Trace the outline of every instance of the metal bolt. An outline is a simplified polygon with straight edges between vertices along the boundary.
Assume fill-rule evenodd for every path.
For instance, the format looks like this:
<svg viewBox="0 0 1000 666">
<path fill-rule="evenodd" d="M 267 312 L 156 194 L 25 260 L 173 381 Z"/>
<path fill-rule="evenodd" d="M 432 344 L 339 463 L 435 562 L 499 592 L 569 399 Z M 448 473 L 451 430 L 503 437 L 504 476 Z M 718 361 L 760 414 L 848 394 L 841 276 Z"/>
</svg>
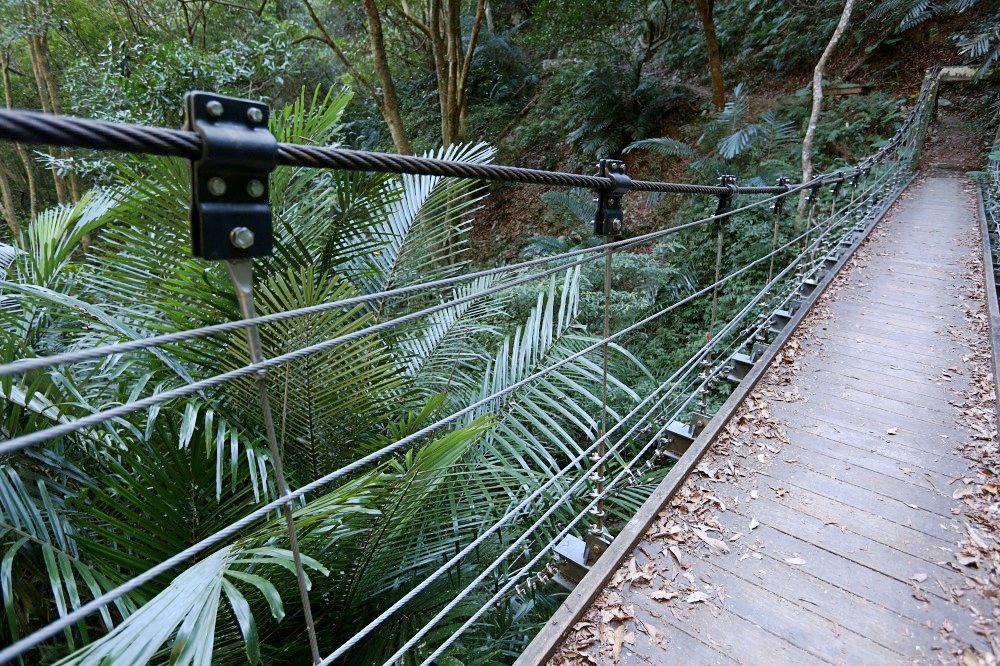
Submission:
<svg viewBox="0 0 1000 666">
<path fill-rule="evenodd" d="M 253 179 L 247 183 L 247 191 L 249 195 L 255 198 L 261 197 L 264 193 L 265 187 L 261 180 Z"/>
<path fill-rule="evenodd" d="M 247 110 L 247 118 L 253 123 L 258 123 L 262 122 L 263 118 L 263 113 L 260 108 L 252 107 Z"/>
<path fill-rule="evenodd" d="M 255 240 L 255 236 L 252 230 L 246 227 L 240 226 L 231 230 L 230 235 L 230 240 L 233 246 L 240 249 L 246 249 L 252 246 Z"/>
<path fill-rule="evenodd" d="M 222 116 L 224 111 L 222 103 L 216 100 L 211 100 L 206 105 L 206 109 L 209 115 L 217 118 Z"/>
<path fill-rule="evenodd" d="M 214 177 L 209 179 L 208 184 L 208 189 L 211 194 L 215 196 L 221 196 L 226 193 L 227 186 L 225 181 L 219 177 Z"/>
</svg>

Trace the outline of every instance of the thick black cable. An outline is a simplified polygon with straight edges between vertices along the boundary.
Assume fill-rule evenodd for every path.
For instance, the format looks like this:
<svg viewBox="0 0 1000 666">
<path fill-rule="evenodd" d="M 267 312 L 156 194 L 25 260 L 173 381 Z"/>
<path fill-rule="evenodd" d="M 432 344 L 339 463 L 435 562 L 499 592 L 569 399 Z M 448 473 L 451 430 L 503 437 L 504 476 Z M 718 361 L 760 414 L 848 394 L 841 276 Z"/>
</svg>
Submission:
<svg viewBox="0 0 1000 666">
<path fill-rule="evenodd" d="M 609 250 L 625 250 L 769 203 L 780 197 L 789 195 L 811 186 L 811 184 L 792 186 L 771 197 L 735 208 L 719 216 L 715 215 L 608 244 L 541 257 L 527 261 L 373 293 L 365 294 L 290 310 L 216 324 L 123 342 L 118 342 L 46 356 L 21 359 L 5 364 L 0 364 L 0 377 L 15 375 L 60 365 L 98 359 L 113 355 L 143 350 L 246 328 L 357 305 L 381 298 L 392 298 L 489 276 L 515 272 L 531 267 L 591 254 L 598 256 Z M 10 285 L 10 289 L 17 290 L 17 285 Z"/>
<path fill-rule="evenodd" d="M 495 164 L 480 164 L 424 157 L 287 143 L 278 143 L 276 163 L 286 166 L 342 169 L 346 170 L 449 177 L 539 185 L 578 187 L 601 191 L 612 190 L 615 181 L 611 178 Z M 95 120 L 16 109 L 0 109 L 0 139 L 24 143 L 182 157 L 191 160 L 199 160 L 203 149 L 201 136 L 191 131 Z M 708 195 L 726 194 L 729 189 L 717 186 L 651 181 L 632 181 L 630 189 L 637 191 Z M 738 194 L 777 194 L 782 192 L 781 187 L 738 187 Z"/>
</svg>

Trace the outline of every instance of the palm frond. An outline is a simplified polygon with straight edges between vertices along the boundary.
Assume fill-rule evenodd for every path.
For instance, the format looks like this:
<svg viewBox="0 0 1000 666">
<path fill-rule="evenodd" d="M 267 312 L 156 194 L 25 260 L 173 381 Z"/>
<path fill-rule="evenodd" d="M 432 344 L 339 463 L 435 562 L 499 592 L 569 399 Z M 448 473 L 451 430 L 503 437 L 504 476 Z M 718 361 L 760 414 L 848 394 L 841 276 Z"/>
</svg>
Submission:
<svg viewBox="0 0 1000 666">
<path fill-rule="evenodd" d="M 38 478 L 33 487 L 23 481 L 21 472 L 8 465 L 0 468 L 0 576 L 6 624 L 4 634 L 14 641 L 38 618 L 32 616 L 51 614 L 61 617 L 74 610 L 90 599 L 101 595 L 113 586 L 112 580 L 88 564 L 78 550 L 73 528 L 65 514 L 65 506 L 61 496 L 53 494 L 43 478 Z M 70 647 L 76 643 L 77 637 L 88 640 L 87 623 L 80 623 L 74 630 L 66 630 L 65 637 Z M 115 607 L 119 616 L 127 616 L 135 607 L 134 600 L 126 595 L 116 602 Z M 105 627 L 111 630 L 114 621 L 110 610 L 104 609 L 100 615 Z M 47 588 L 51 597 L 42 592 Z"/>
<path fill-rule="evenodd" d="M 574 188 L 570 190 L 555 190 L 546 192 L 541 195 L 542 201 L 552 209 L 560 213 L 568 214 L 580 223 L 585 225 L 593 221 L 594 209 L 593 197 L 591 193 L 583 190 Z"/>
<path fill-rule="evenodd" d="M 258 663 L 260 654 L 255 621 L 245 596 L 236 583 L 257 591 L 266 601 L 276 619 L 284 617 L 282 598 L 269 578 L 260 575 L 263 568 L 272 572 L 276 560 L 281 560 L 280 569 L 290 569 L 291 553 L 273 548 L 255 548 L 239 544 L 220 549 L 177 575 L 166 588 L 132 614 L 107 635 L 58 662 L 60 666 L 108 663 L 148 663 L 161 653 L 173 664 L 212 665 L 217 622 L 223 593 L 233 610 L 245 639 L 247 652 L 252 664 Z M 325 568 L 310 557 L 303 556 L 304 565 L 325 574 Z M 169 656 L 166 648 L 169 642 Z"/>
<path fill-rule="evenodd" d="M 399 182 L 398 199 L 387 209 L 383 221 L 371 230 L 382 246 L 365 261 L 353 262 L 354 279 L 363 291 L 372 293 L 421 281 L 433 280 L 454 274 L 462 267 L 455 260 L 464 247 L 463 231 L 469 223 L 467 216 L 475 211 L 486 192 L 471 181 L 438 177 L 403 175 Z M 433 158 L 478 163 L 489 162 L 496 150 L 484 143 L 474 144 L 457 144 L 425 154 Z M 381 312 L 386 304 L 381 300 L 372 304 L 372 309 Z"/>
<path fill-rule="evenodd" d="M 757 134 L 760 128 L 756 125 L 748 125 L 721 139 L 716 148 L 720 155 L 727 160 L 732 159 L 742 153 L 751 143 L 753 139 Z"/>
<path fill-rule="evenodd" d="M 897 28 L 897 32 L 903 32 L 922 23 L 932 17 L 936 9 L 933 0 L 912 0 L 906 10 Z"/>
<path fill-rule="evenodd" d="M 684 157 L 689 158 L 694 156 L 694 150 L 687 144 L 681 141 L 667 137 L 644 139 L 636 141 L 628 145 L 622 152 L 627 153 L 638 149 L 647 150 L 668 157 Z"/>
<path fill-rule="evenodd" d="M 735 127 L 745 120 L 750 110 L 750 101 L 744 82 L 740 82 L 734 89 L 732 94 L 726 102 L 724 108 L 719 114 L 719 121 L 731 127 Z"/>
</svg>

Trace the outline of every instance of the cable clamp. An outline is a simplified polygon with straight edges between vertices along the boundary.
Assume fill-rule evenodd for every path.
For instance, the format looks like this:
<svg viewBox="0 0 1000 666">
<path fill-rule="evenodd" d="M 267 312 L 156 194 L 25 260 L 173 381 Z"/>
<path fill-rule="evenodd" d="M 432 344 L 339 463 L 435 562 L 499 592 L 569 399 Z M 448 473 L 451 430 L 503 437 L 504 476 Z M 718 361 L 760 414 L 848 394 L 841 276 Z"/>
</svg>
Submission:
<svg viewBox="0 0 1000 666">
<path fill-rule="evenodd" d="M 773 212 L 780 217 L 783 213 L 786 196 L 789 189 L 788 182 L 789 184 L 789 178 L 783 176 L 776 179 L 776 186 L 782 189 L 782 193 L 775 198 L 773 205 Z"/>
<path fill-rule="evenodd" d="M 736 175 L 720 175 L 718 179 L 720 187 L 726 188 L 727 192 L 718 195 L 719 199 L 715 215 L 716 217 L 723 216 L 730 212 L 732 205 L 733 198 L 739 193 L 739 189 L 736 183 Z M 720 223 L 726 220 L 721 219 L 716 221 Z"/>
<path fill-rule="evenodd" d="M 833 182 L 833 186 L 831 190 L 834 198 L 838 196 L 842 188 L 843 184 L 846 180 L 846 177 L 843 172 L 839 171 L 836 173 L 837 179 Z"/>
<path fill-rule="evenodd" d="M 809 187 L 810 193 L 807 199 L 808 204 L 810 205 L 814 204 L 818 196 L 820 190 L 824 184 L 822 180 L 821 181 Z"/>
<path fill-rule="evenodd" d="M 186 128 L 197 132 L 202 142 L 202 156 L 191 164 L 191 234 L 193 255 L 208 260 L 244 259 L 270 255 L 273 249 L 272 214 L 269 197 L 268 178 L 276 163 L 277 141 L 268 129 L 269 108 L 263 103 L 198 91 L 185 94 Z"/>
<path fill-rule="evenodd" d="M 601 159 L 598 164 L 598 177 L 611 179 L 611 183 L 608 189 L 598 191 L 596 200 L 597 204 L 594 220 L 594 234 L 599 236 L 612 237 L 616 240 L 623 238 L 624 226 L 623 196 L 632 189 L 632 181 L 625 173 L 625 162 L 611 159 Z"/>
</svg>

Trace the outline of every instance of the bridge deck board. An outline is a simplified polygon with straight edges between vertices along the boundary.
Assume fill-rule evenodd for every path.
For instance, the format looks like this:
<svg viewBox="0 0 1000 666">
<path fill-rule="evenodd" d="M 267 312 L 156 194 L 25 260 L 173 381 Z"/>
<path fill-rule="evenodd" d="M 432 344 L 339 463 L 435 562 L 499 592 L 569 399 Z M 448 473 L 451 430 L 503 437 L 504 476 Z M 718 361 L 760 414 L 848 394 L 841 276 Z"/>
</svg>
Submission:
<svg viewBox="0 0 1000 666">
<path fill-rule="evenodd" d="M 978 250 L 961 241 L 976 230 L 975 210 L 959 178 L 941 177 L 922 180 L 872 235 L 861 258 L 824 306 L 828 316 L 813 321 L 811 332 L 802 337 L 793 378 L 781 390 L 792 399 L 770 401 L 766 408 L 784 436 L 754 437 L 713 457 L 709 465 L 725 465 L 727 458 L 747 473 L 697 479 L 697 486 L 727 507 L 696 513 L 704 534 L 724 539 L 729 552 L 691 535 L 672 542 L 654 534 L 672 519 L 668 507 L 631 558 L 640 567 L 651 561 L 655 575 L 651 585 L 618 574 L 602 598 L 629 608 L 636 618 L 619 646 L 618 663 L 925 663 L 949 658 L 948 636 L 983 648 L 972 627 L 975 612 L 989 612 L 989 602 L 968 590 L 953 563 L 964 528 L 952 485 L 970 467 L 959 447 L 970 435 L 957 421 L 956 399 L 969 380 L 962 371 L 965 343 L 949 331 L 965 323 L 965 262 Z M 614 661 L 598 642 L 589 657 L 602 664 Z M 679 593 L 664 602 L 657 590 Z M 680 545 L 681 561 L 668 547 Z"/>
</svg>

